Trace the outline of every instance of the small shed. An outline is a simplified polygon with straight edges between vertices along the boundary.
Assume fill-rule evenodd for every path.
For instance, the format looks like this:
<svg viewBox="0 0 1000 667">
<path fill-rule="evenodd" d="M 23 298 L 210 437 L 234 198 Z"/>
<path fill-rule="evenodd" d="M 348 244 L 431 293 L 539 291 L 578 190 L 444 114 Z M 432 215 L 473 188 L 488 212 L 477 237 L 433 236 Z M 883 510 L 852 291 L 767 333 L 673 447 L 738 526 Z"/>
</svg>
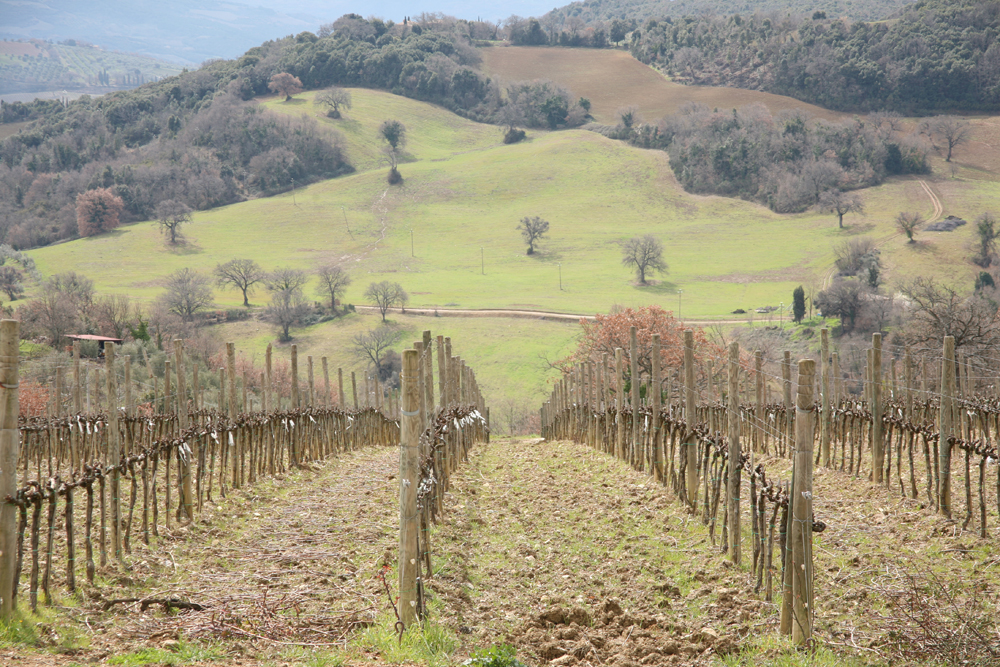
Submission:
<svg viewBox="0 0 1000 667">
<path fill-rule="evenodd" d="M 81 334 L 79 335 L 66 335 L 65 337 L 70 340 L 91 341 L 97 341 L 99 348 L 101 357 L 104 357 L 105 344 L 109 342 L 119 344 L 123 343 L 123 339 L 96 335 Z"/>
</svg>

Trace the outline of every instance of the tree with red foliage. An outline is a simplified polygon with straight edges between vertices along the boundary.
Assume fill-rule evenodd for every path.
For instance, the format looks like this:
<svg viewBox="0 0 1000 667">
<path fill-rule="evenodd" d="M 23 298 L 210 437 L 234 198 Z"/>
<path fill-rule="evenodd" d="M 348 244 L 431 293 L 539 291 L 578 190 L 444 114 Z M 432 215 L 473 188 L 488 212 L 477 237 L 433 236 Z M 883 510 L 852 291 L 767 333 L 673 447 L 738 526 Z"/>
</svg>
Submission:
<svg viewBox="0 0 1000 667">
<path fill-rule="evenodd" d="M 77 197 L 77 222 L 80 236 L 92 236 L 116 228 L 119 223 L 119 217 L 124 207 L 124 201 L 109 188 L 98 188 L 81 193 Z"/>
<path fill-rule="evenodd" d="M 630 359 L 629 331 L 631 326 L 637 327 L 638 355 L 638 366 L 642 374 L 651 375 L 652 334 L 659 333 L 661 341 L 661 365 L 665 377 L 670 369 L 682 369 L 684 356 L 684 330 L 689 329 L 670 312 L 658 306 L 652 305 L 637 309 L 625 308 L 615 313 L 606 315 L 598 314 L 594 320 L 581 320 L 583 333 L 576 351 L 558 365 L 568 371 L 573 365 L 584 362 L 600 363 L 604 352 L 613 360 L 616 347 L 624 350 L 625 372 L 629 373 Z M 699 364 L 710 356 L 719 356 L 720 352 L 716 346 L 708 342 L 703 330 L 693 328 L 695 343 L 695 363 Z"/>
<path fill-rule="evenodd" d="M 303 86 L 300 79 L 286 72 L 273 74 L 268 85 L 269 89 L 276 93 L 282 94 L 286 96 L 285 102 L 292 100 L 292 95 L 302 92 Z"/>
</svg>

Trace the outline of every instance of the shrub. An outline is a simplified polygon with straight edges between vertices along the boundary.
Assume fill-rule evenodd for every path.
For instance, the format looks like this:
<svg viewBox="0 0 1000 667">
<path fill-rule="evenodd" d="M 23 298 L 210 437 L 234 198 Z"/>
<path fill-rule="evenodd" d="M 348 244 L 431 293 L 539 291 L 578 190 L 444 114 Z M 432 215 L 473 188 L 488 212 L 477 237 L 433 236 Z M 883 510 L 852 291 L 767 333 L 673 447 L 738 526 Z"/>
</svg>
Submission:
<svg viewBox="0 0 1000 667">
<path fill-rule="evenodd" d="M 526 132 L 522 129 L 510 129 L 505 132 L 503 143 L 506 144 L 513 144 L 522 141 L 526 136 Z"/>
</svg>

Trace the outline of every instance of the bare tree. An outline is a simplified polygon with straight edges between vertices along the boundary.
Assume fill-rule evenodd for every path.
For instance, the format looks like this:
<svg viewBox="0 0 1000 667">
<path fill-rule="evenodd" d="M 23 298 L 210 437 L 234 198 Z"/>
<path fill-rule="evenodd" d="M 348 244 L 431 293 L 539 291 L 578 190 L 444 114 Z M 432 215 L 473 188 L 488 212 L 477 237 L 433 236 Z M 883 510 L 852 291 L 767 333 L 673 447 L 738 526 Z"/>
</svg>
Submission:
<svg viewBox="0 0 1000 667">
<path fill-rule="evenodd" d="M 279 330 L 279 341 L 286 342 L 291 340 L 290 327 L 300 324 L 309 314 L 310 308 L 303 297 L 300 289 L 295 289 L 286 289 L 273 291 L 269 305 L 265 308 L 264 315 L 265 320 L 277 326 Z"/>
<path fill-rule="evenodd" d="M 943 142 L 947 150 L 946 163 L 951 161 L 953 150 L 959 146 L 965 144 L 970 139 L 972 130 L 971 124 L 967 120 L 954 116 L 947 115 L 936 117 L 927 122 L 925 129 L 930 135 Z"/>
<path fill-rule="evenodd" d="M 132 322 L 140 317 L 138 307 L 133 304 L 129 296 L 124 294 L 108 294 L 95 298 L 93 309 L 96 318 L 101 327 L 102 332 L 116 338 L 124 338 Z"/>
<path fill-rule="evenodd" d="M 619 117 L 621 124 L 627 129 L 631 129 L 635 123 L 640 121 L 638 105 L 629 105 L 620 108 L 615 112 Z"/>
<path fill-rule="evenodd" d="M 522 218 L 517 228 L 521 232 L 524 242 L 528 244 L 528 255 L 534 254 L 534 245 L 548 233 L 549 229 L 549 222 L 537 216 L 527 217 Z"/>
<path fill-rule="evenodd" d="M 289 291 L 300 291 L 308 280 L 308 275 L 303 270 L 286 267 L 282 267 L 276 269 L 267 275 L 265 282 L 267 289 L 274 292 Z"/>
<path fill-rule="evenodd" d="M 233 259 L 228 262 L 217 265 L 214 270 L 219 287 L 234 286 L 242 291 L 245 307 L 250 306 L 248 296 L 254 292 L 256 285 L 263 282 L 268 274 L 252 259 Z"/>
<path fill-rule="evenodd" d="M 635 267 L 636 277 L 642 285 L 647 284 L 646 273 L 654 271 L 665 272 L 669 269 L 663 258 L 663 246 L 653 235 L 647 234 L 640 237 L 634 237 L 622 243 L 622 264 L 627 267 Z"/>
<path fill-rule="evenodd" d="M 831 189 L 820 195 L 819 202 L 819 208 L 821 212 L 828 213 L 833 213 L 837 215 L 839 227 L 843 229 L 843 217 L 848 213 L 864 214 L 865 210 L 865 206 L 862 199 L 859 195 L 842 191 L 838 189 Z"/>
<path fill-rule="evenodd" d="M 199 311 L 209 307 L 213 301 L 213 296 L 211 288 L 211 279 L 189 268 L 183 268 L 168 276 L 165 286 L 167 291 L 161 296 L 161 301 L 168 311 L 179 316 L 186 321 L 192 321 L 194 317 Z"/>
<path fill-rule="evenodd" d="M 169 236 L 169 240 L 170 244 L 175 245 L 181 236 L 180 229 L 182 225 L 188 223 L 191 219 L 191 215 L 192 209 L 182 202 L 171 199 L 167 199 L 159 203 L 156 208 L 156 216 L 162 232 Z"/>
<path fill-rule="evenodd" d="M 352 108 L 352 99 L 350 91 L 339 87 L 332 87 L 318 94 L 315 99 L 315 103 L 328 108 L 327 116 L 333 118 L 341 118 L 341 108 L 348 109 Z"/>
<path fill-rule="evenodd" d="M 336 313 L 336 302 L 338 297 L 342 296 L 346 290 L 347 286 L 351 284 L 352 280 L 349 274 L 341 267 L 337 265 L 328 265 L 320 268 L 317 274 L 320 282 L 318 289 L 318 293 L 330 299 L 330 305 L 331 313 Z"/>
<path fill-rule="evenodd" d="M 940 284 L 932 278 L 919 277 L 904 285 L 901 290 L 911 303 L 912 315 L 906 330 L 906 336 L 910 344 L 926 344 L 937 348 L 945 335 L 954 336 L 956 348 L 964 347 L 971 350 L 982 351 L 994 349 L 1000 344 L 1000 314 L 994 301 L 986 295 L 976 293 L 967 297 L 962 295 L 954 288 Z"/>
<path fill-rule="evenodd" d="M 369 362 L 377 369 L 381 370 L 386 354 L 402 338 L 402 331 L 383 324 L 374 329 L 370 329 L 364 332 L 356 334 L 353 338 L 353 351 L 358 358 Z"/>
<path fill-rule="evenodd" d="M 923 225 L 924 221 L 923 217 L 920 213 L 900 212 L 895 219 L 895 223 L 900 232 L 906 235 L 908 239 L 908 243 L 915 243 L 914 235 L 919 228 Z"/>
<path fill-rule="evenodd" d="M 409 296 L 399 283 L 387 281 L 372 282 L 366 290 L 364 296 L 375 305 L 380 311 L 383 323 L 386 323 L 386 314 L 388 309 L 396 305 L 403 308 L 409 300 Z"/>
</svg>

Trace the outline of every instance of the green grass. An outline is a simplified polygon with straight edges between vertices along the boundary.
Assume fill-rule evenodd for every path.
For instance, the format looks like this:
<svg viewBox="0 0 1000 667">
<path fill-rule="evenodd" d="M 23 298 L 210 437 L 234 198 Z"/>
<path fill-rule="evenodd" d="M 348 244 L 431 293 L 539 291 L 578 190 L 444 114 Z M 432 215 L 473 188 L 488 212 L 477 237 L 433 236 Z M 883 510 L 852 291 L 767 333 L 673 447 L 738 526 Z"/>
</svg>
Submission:
<svg viewBox="0 0 1000 667">
<path fill-rule="evenodd" d="M 376 623 L 362 631 L 351 643 L 355 649 L 376 653 L 381 661 L 391 664 L 416 663 L 430 667 L 440 667 L 449 664 L 451 655 L 459 646 L 458 638 L 447 629 L 433 621 L 427 620 L 421 625 L 412 625 L 405 631 L 400 639 L 395 630 L 396 619 L 394 614 L 387 613 L 380 616 Z"/>
<path fill-rule="evenodd" d="M 198 213 L 184 232 L 189 242 L 176 248 L 167 247 L 153 223 L 134 224 L 104 235 L 31 251 L 41 271 L 47 274 L 69 266 L 90 276 L 100 291 L 124 291 L 146 300 L 160 294 L 162 277 L 186 265 L 204 271 L 235 256 L 252 256 L 267 268 L 292 264 L 309 270 L 331 260 L 345 263 L 355 277 L 345 301 L 360 303 L 368 282 L 387 279 L 400 282 L 411 293 L 413 306 L 433 306 L 541 308 L 581 313 L 604 312 L 615 303 L 632 306 L 656 303 L 672 310 L 678 308 L 678 289 L 683 290 L 681 310 L 685 318 L 719 318 L 733 310 L 789 302 L 795 285 L 822 281 L 832 264 L 834 245 L 861 232 L 887 239 L 882 252 L 891 275 L 937 274 L 972 284 L 973 266 L 964 260 L 971 225 L 951 234 L 925 234 L 916 248 L 895 237 L 891 220 L 903 200 L 927 215 L 931 205 L 914 180 L 897 180 L 866 192 L 868 216 L 847 218 L 848 228 L 839 231 L 832 216 L 815 214 L 781 215 L 742 200 L 687 195 L 676 185 L 663 152 L 638 150 L 586 131 L 531 132 L 529 141 L 513 146 L 500 145 L 498 129 L 466 121 L 440 108 L 375 91 L 354 90 L 355 103 L 346 120 L 322 122 L 344 128 L 349 153 L 362 171 L 347 177 L 318 183 L 291 193 Z M 629 271 L 620 265 L 619 241 L 649 232 L 662 239 L 670 272 L 656 284 L 637 288 Z M 411 162 L 402 165 L 405 184 L 390 188 L 378 163 L 377 125 L 387 117 L 397 117 L 409 127 Z M 524 215 L 539 215 L 551 222 L 551 233 L 530 258 L 515 227 Z M 1000 198 L 993 183 L 971 182 L 951 184 L 955 197 L 972 197 L 982 206 L 994 205 Z M 290 103 L 268 102 L 269 106 L 291 113 L 316 113 L 307 95 Z M 239 294 L 231 290 L 217 293 L 219 307 L 239 306 Z M 974 214 L 956 207 L 947 212 Z"/>
<path fill-rule="evenodd" d="M 135 652 L 111 657 L 106 662 L 110 665 L 119 665 L 125 667 L 138 667 L 148 665 L 182 665 L 203 662 L 210 662 L 224 657 L 223 652 L 216 647 L 192 643 L 182 640 L 171 648 L 145 648 Z"/>
</svg>

